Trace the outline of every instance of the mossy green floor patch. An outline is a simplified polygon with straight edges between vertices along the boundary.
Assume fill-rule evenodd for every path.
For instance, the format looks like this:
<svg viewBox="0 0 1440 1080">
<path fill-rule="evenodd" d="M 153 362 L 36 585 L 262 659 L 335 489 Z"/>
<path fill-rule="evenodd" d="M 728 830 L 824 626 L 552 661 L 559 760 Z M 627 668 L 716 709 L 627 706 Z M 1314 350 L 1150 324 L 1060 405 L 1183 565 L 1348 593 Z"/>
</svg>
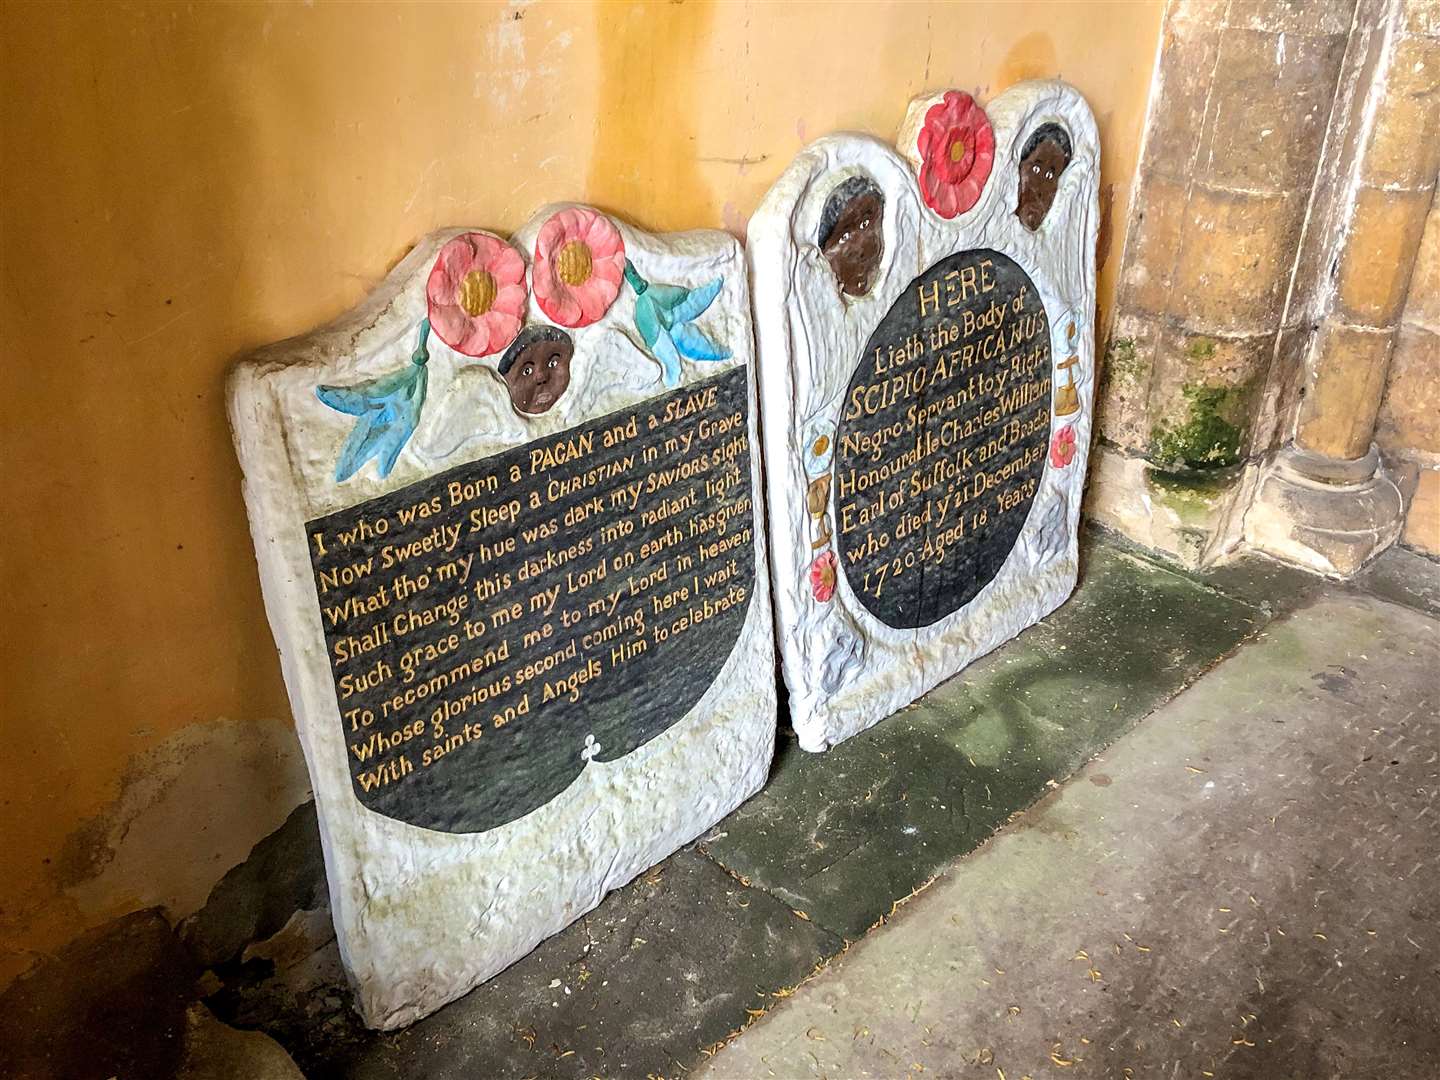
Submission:
<svg viewBox="0 0 1440 1080">
<path fill-rule="evenodd" d="M 993 831 L 1224 656 L 1266 620 L 1263 611 L 1107 543 L 1091 543 L 1078 592 L 1058 612 L 903 711 L 822 755 L 810 755 L 784 741 L 769 785 L 724 822 L 702 849 L 714 859 L 846 939 L 854 939 L 946 864 L 980 845 Z"/>
</svg>

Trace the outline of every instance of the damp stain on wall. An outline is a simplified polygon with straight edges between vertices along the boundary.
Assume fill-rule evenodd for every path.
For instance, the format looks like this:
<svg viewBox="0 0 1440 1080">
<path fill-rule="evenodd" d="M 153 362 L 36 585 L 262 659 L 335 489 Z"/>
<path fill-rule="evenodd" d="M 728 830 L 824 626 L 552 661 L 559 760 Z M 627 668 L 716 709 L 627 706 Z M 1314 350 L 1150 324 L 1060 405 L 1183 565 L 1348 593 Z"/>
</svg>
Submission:
<svg viewBox="0 0 1440 1080">
<path fill-rule="evenodd" d="M 45 882 L 34 908 L 6 906 L 1 927 L 8 939 L 39 931 L 56 916 L 87 927 L 139 908 L 159 908 L 173 923 L 199 909 L 219 877 L 247 857 L 257 838 L 279 827 L 291 811 L 309 797 L 308 776 L 292 731 L 286 722 L 220 720 L 193 724 L 128 759 L 122 767 L 115 796 L 71 830 L 45 866 Z M 27 950 L 0 951 L 0 985 L 22 972 L 34 958 Z"/>
<path fill-rule="evenodd" d="M 698 167 L 698 115 L 703 109 L 700 59 L 707 49 L 714 12 L 710 0 L 689 0 L 685 3 L 657 5 L 638 3 L 595 5 L 593 31 L 599 58 L 599 84 L 596 95 L 597 124 L 586 181 L 591 203 L 631 218 L 647 228 L 669 228 L 676 224 L 712 223 L 717 216 L 713 196 Z"/>
<path fill-rule="evenodd" d="M 1044 31 L 1034 31 L 1018 39 L 1008 50 L 1000 65 L 993 88 L 998 92 L 1018 82 L 1030 79 L 1053 78 L 1057 76 L 1057 59 L 1055 47 L 1050 34 Z"/>
</svg>

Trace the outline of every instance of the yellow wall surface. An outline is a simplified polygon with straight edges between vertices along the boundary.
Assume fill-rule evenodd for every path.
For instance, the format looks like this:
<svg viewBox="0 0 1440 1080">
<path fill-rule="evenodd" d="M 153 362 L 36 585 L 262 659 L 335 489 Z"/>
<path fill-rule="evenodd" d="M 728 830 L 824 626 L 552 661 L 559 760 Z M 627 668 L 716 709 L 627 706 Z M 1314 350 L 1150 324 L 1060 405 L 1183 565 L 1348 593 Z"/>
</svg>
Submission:
<svg viewBox="0 0 1440 1080">
<path fill-rule="evenodd" d="M 954 85 L 985 100 L 1022 78 L 1063 76 L 1088 96 L 1100 124 L 1110 236 L 1122 237 L 1160 24 L 1161 2 L 1040 4 L 675 2 L 671 3 L 10 3 L 1 7 L 0 119 L 3 123 L 3 332 L 4 468 L 3 841 L 0 845 L 0 982 L 85 928 L 142 905 L 163 904 L 175 918 L 201 905 L 210 887 L 307 794 L 259 587 L 223 405 L 224 372 L 247 349 L 310 329 L 354 305 L 425 231 L 452 224 L 512 230 L 548 200 L 589 200 L 653 230 L 721 226 L 739 233 L 764 192 L 806 141 L 840 128 L 893 136 L 912 94 Z M 1100 302 L 1108 310 L 1118 250 L 1102 267 Z"/>
</svg>

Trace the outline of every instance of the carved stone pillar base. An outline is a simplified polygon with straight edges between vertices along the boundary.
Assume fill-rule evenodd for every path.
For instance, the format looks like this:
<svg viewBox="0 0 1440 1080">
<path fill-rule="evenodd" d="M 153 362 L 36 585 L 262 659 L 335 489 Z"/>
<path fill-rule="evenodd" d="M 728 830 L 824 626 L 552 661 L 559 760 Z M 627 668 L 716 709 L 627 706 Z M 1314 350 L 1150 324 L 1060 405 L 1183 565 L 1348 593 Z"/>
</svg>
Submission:
<svg viewBox="0 0 1440 1080">
<path fill-rule="evenodd" d="M 1107 447 L 1097 447 L 1092 457 L 1091 474 L 1084 507 L 1085 515 L 1107 528 L 1119 532 L 1144 547 L 1164 553 L 1187 567 L 1201 568 L 1222 560 L 1240 543 L 1239 517 L 1254 486 L 1256 466 L 1250 465 L 1187 475 L 1168 474 L 1156 469 L 1143 458 L 1127 455 Z"/>
<path fill-rule="evenodd" d="M 1348 578 L 1395 541 L 1403 524 L 1404 506 L 1399 488 L 1386 472 L 1374 444 L 1363 458 L 1351 461 L 1338 460 L 1290 446 L 1281 450 L 1264 468 L 1257 492 L 1244 520 L 1245 542 L 1251 547 L 1279 559 L 1331 577 Z"/>
</svg>

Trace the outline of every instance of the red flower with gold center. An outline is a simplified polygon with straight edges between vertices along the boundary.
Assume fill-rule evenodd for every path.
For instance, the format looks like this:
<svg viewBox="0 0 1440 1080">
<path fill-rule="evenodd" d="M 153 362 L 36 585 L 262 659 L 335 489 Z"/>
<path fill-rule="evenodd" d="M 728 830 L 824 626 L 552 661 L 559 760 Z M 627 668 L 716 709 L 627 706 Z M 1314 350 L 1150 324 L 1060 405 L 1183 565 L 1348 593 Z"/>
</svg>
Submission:
<svg viewBox="0 0 1440 1080">
<path fill-rule="evenodd" d="M 815 599 L 820 602 L 828 602 L 833 596 L 837 585 L 838 567 L 836 556 L 832 550 L 826 550 L 815 558 L 809 569 L 809 579 Z"/>
<path fill-rule="evenodd" d="M 923 126 L 917 138 L 917 147 L 922 160 L 919 176 L 920 193 L 927 206 L 946 220 L 970 210 L 979 199 L 992 168 L 995 148 L 993 129 L 984 111 L 968 93 L 949 91 L 926 114 Z"/>
<path fill-rule="evenodd" d="M 536 300 L 543 312 L 558 325 L 571 328 L 585 327 L 602 317 L 617 297 L 623 277 L 625 262 L 624 242 L 619 230 L 606 216 L 588 208 L 572 207 L 555 213 L 539 230 L 534 248 L 533 277 Z"/>
<path fill-rule="evenodd" d="M 1057 431 L 1052 441 L 1049 453 L 1050 464 L 1056 468 L 1063 468 L 1069 465 L 1075 456 L 1077 448 L 1075 431 L 1071 425 L 1066 425 Z"/>
<path fill-rule="evenodd" d="M 469 232 L 453 238 L 441 248 L 426 284 L 427 311 L 432 329 L 451 348 L 467 356 L 480 357 L 504 350 L 517 336 L 522 324 L 526 300 L 525 263 L 518 251 L 496 237 L 480 232 Z"/>
</svg>

